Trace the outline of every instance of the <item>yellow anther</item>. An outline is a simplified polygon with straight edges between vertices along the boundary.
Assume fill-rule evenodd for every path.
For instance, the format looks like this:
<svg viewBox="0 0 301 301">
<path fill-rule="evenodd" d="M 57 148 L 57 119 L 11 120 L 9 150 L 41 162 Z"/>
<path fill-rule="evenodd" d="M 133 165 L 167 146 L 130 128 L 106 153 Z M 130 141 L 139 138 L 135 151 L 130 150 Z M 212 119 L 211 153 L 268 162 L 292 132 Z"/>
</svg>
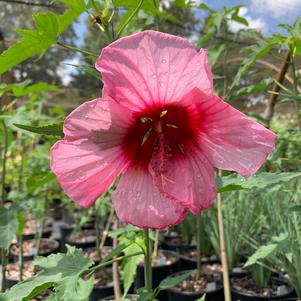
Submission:
<svg viewBox="0 0 301 301">
<path fill-rule="evenodd" d="M 149 128 L 147 132 L 145 134 L 143 138 L 142 144 L 140 145 L 144 145 L 145 143 L 148 139 L 151 133 L 152 129 L 153 128 Z"/>
<path fill-rule="evenodd" d="M 178 126 L 175 126 L 177 125 L 167 123 L 166 126 L 169 127 L 174 128 L 178 128 Z"/>
<path fill-rule="evenodd" d="M 152 119 L 149 117 L 141 117 L 140 119 L 142 123 L 145 123 L 152 122 Z"/>
<path fill-rule="evenodd" d="M 167 114 L 168 110 L 165 110 L 160 113 L 160 118 L 162 118 Z"/>
</svg>

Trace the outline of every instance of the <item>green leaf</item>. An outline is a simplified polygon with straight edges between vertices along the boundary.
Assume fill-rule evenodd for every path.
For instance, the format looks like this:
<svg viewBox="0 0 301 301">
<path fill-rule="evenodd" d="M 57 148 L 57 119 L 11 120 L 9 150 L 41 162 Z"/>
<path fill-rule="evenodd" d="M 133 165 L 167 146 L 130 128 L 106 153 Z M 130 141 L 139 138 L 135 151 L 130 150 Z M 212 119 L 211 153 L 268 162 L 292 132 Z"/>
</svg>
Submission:
<svg viewBox="0 0 301 301">
<path fill-rule="evenodd" d="M 191 275 L 191 272 L 187 272 L 180 275 L 173 277 L 168 277 L 162 280 L 159 285 L 158 288 L 161 290 L 165 290 L 167 289 L 175 286 L 183 281 Z"/>
<path fill-rule="evenodd" d="M 74 283 L 73 284 L 72 291 L 76 290 L 83 294 L 85 293 L 82 292 L 84 283 L 79 280 L 81 274 L 94 264 L 91 259 L 85 258 L 82 250 L 67 245 L 67 253 L 65 254 L 59 253 L 50 255 L 47 257 L 38 257 L 33 263 L 34 266 L 38 266 L 42 268 L 42 272 L 31 278 L 21 282 L 15 285 L 5 294 L 8 300 L 20 301 L 27 300 L 36 296 L 48 288 L 54 286 L 55 291 L 60 288 L 60 293 L 63 294 L 63 288 L 61 284 L 63 281 L 66 285 L 67 281 L 70 285 L 70 277 Z M 87 288 L 90 289 L 92 280 L 90 278 Z M 69 299 L 70 301 L 75 299 Z"/>
<path fill-rule="evenodd" d="M 18 227 L 18 222 L 14 208 L 10 208 L 0 207 L 0 248 L 8 249 L 14 236 L 17 231 Z"/>
<path fill-rule="evenodd" d="M 258 83 L 260 84 L 251 85 L 244 87 L 233 93 L 232 93 L 231 97 L 235 98 L 251 94 L 251 93 L 255 93 L 266 90 L 271 83 L 272 83 L 272 79 L 268 79 Z"/>
<path fill-rule="evenodd" d="M 239 9 L 238 9 L 232 14 L 231 19 L 236 22 L 244 25 L 247 26 L 249 25 L 248 21 L 244 18 L 238 15 L 239 13 Z"/>
<path fill-rule="evenodd" d="M 266 40 L 262 40 L 257 43 L 257 44 L 247 48 L 250 52 L 250 53 L 243 61 L 234 79 L 231 87 L 233 88 L 235 86 L 239 83 L 242 77 L 251 66 L 260 58 L 267 54 L 273 47 L 279 43 L 279 39 L 275 36 L 272 36 L 272 37 Z"/>
<path fill-rule="evenodd" d="M 63 137 L 63 123 L 58 123 L 60 124 L 54 124 L 43 126 L 33 126 L 18 124 L 13 124 L 17 127 L 24 130 L 35 133 L 46 135 L 55 136 L 59 136 Z"/>
<path fill-rule="evenodd" d="M 26 183 L 27 189 L 28 192 L 30 193 L 34 192 L 37 188 L 39 188 L 44 185 L 47 184 L 56 179 L 55 175 L 51 172 L 46 174 L 44 173 L 37 173 L 33 176 L 28 178 Z"/>
<path fill-rule="evenodd" d="M 60 0 L 60 2 L 62 2 L 68 6 L 68 8 L 64 14 L 58 16 L 57 18 L 59 26 L 58 34 L 59 32 L 59 34 L 63 33 L 70 24 L 76 19 L 85 11 L 85 7 L 86 5 L 84 0 Z"/>
<path fill-rule="evenodd" d="M 35 29 L 31 30 L 18 30 L 17 32 L 22 36 L 21 40 L 2 53 L 0 56 L 0 74 L 5 72 L 14 66 L 20 63 L 34 55 L 39 53 L 49 48 L 52 44 L 56 43 L 56 39 L 58 32 L 58 25 L 57 18 L 55 14 L 51 12 L 45 13 L 39 13 L 34 15 L 33 17 L 35 24 Z"/>
<path fill-rule="evenodd" d="M 213 67 L 222 53 L 225 51 L 226 47 L 224 44 L 221 44 L 214 48 L 210 49 L 210 51 L 208 53 L 208 58 L 210 66 Z"/>
<path fill-rule="evenodd" d="M 138 292 L 139 296 L 137 300 L 135 301 L 148 301 L 153 300 L 153 296 L 152 292 L 150 292 L 145 288 L 142 288 L 138 289 Z"/>
<path fill-rule="evenodd" d="M 85 9 L 85 4 L 84 0 L 60 0 L 68 6 L 68 8 L 63 15 L 57 15 L 51 12 L 43 13 L 38 13 L 33 16 L 33 19 L 35 24 L 35 28 L 31 30 L 17 30 L 16 32 L 21 35 L 21 40 L 2 53 L 0 56 L 0 75 L 16 65 L 31 57 L 48 49 L 51 45 L 56 43 L 57 38 Z"/>
<path fill-rule="evenodd" d="M 262 189 L 271 186 L 287 182 L 299 177 L 301 177 L 301 172 L 297 173 L 297 172 L 276 173 L 272 173 L 262 172 L 247 179 L 235 174 L 223 177 L 221 184 L 218 185 L 218 192 L 224 192 L 234 190 L 258 188 Z"/>
<path fill-rule="evenodd" d="M 124 290 L 124 294 L 127 294 L 135 279 L 136 275 L 137 268 L 139 261 L 143 258 L 143 254 L 135 256 L 129 257 L 123 260 L 121 270 L 122 270 L 121 275 L 123 282 Z M 138 252 L 141 250 L 139 246 L 138 245 L 133 243 L 127 248 L 124 250 L 125 255 L 130 255 Z"/>
<path fill-rule="evenodd" d="M 205 293 L 202 297 L 194 301 L 205 301 L 206 297 L 206 295 Z"/>
<path fill-rule="evenodd" d="M 197 7 L 204 10 L 208 11 L 212 10 L 204 3 L 202 3 Z"/>
<path fill-rule="evenodd" d="M 274 254 L 285 245 L 289 236 L 287 233 L 282 233 L 277 237 L 273 237 L 272 239 L 272 243 L 264 246 L 259 247 L 259 249 L 250 257 L 249 258 L 243 267 L 247 267 L 252 265 L 263 259 L 264 259 Z"/>
<path fill-rule="evenodd" d="M 111 260 L 114 257 L 118 255 L 126 248 L 131 244 L 121 244 L 119 245 L 114 249 L 106 256 L 102 259 L 101 264 Z"/>
<path fill-rule="evenodd" d="M 72 276 L 74 277 L 69 277 L 65 278 L 56 285 L 56 291 L 55 295 L 59 301 L 87 301 L 92 291 L 94 284 L 94 279 L 92 276 L 89 280 L 85 281 L 83 279 L 76 277 L 78 276 Z"/>
<path fill-rule="evenodd" d="M 301 214 L 301 205 L 297 205 L 292 207 L 291 206 L 290 211 L 296 212 L 300 212 Z"/>
</svg>

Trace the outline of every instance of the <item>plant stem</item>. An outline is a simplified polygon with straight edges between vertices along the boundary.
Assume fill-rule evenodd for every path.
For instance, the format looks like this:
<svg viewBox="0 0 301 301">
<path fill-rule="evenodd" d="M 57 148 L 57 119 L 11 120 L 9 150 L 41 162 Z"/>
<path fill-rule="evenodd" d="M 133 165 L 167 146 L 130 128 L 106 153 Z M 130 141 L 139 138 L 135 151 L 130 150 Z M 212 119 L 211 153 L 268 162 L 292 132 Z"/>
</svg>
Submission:
<svg viewBox="0 0 301 301">
<path fill-rule="evenodd" d="M 116 261 L 114 261 L 112 267 L 113 271 L 113 275 L 114 291 L 115 301 L 121 301 L 121 297 L 120 282 L 119 271 L 118 266 L 118 262 Z M 117 247 L 118 243 L 118 238 L 117 236 L 113 238 L 113 249 L 115 249 Z M 117 230 L 118 228 L 118 221 L 116 218 L 114 225 L 114 230 Z"/>
<path fill-rule="evenodd" d="M 141 7 L 144 1 L 145 0 L 140 0 L 140 1 L 137 6 L 133 11 L 132 13 L 126 21 L 121 27 L 118 31 L 116 35 L 116 39 L 118 39 L 121 35 L 126 26 L 127 26 L 139 10 Z"/>
<path fill-rule="evenodd" d="M 55 43 L 60 46 L 69 50 L 79 52 L 85 55 L 92 56 L 96 58 L 98 57 L 98 55 L 94 53 L 89 52 L 70 45 L 68 45 L 64 43 L 58 41 Z"/>
<path fill-rule="evenodd" d="M 201 243 L 200 234 L 201 236 L 200 229 L 200 221 L 201 215 L 200 215 L 196 217 L 196 235 L 197 253 L 196 259 L 197 261 L 197 269 L 196 276 L 195 280 L 196 282 L 200 280 L 201 272 Z"/>
<path fill-rule="evenodd" d="M 225 242 L 224 227 L 223 223 L 222 206 L 222 202 L 220 193 L 218 193 L 217 196 L 217 200 L 218 220 L 219 231 L 220 241 L 220 246 L 221 258 L 223 273 L 223 279 L 224 291 L 225 301 L 231 301 L 230 285 L 229 276 L 228 266 L 226 249 Z M 221 172 L 219 172 L 219 173 L 221 177 Z"/>
<path fill-rule="evenodd" d="M 23 256 L 23 237 L 21 232 L 21 236 L 20 234 L 18 239 L 19 249 L 19 280 L 22 281 L 23 279 L 23 271 L 24 267 Z"/>
<path fill-rule="evenodd" d="M 153 253 L 152 260 L 154 263 L 157 258 L 158 254 L 159 236 L 160 232 L 159 230 L 156 230 L 155 235 L 154 248 Z"/>
<path fill-rule="evenodd" d="M 6 125 L 4 120 L 2 120 L 3 134 L 4 141 L 3 145 L 2 162 L 2 178 L 1 185 L 2 189 L 1 200 L 1 204 L 0 202 L 1 207 L 4 207 L 5 198 L 6 194 L 5 188 L 6 172 L 6 161 L 7 157 L 8 141 L 8 134 Z M 1 290 L 3 292 L 5 291 L 6 277 L 6 253 L 4 248 L 1 248 L 0 252 L 1 262 Z"/>
<path fill-rule="evenodd" d="M 151 247 L 151 243 L 149 235 L 149 229 L 145 229 L 143 230 L 144 234 L 145 249 L 144 260 L 144 281 L 145 287 L 150 293 L 152 290 L 152 264 Z"/>
<path fill-rule="evenodd" d="M 273 85 L 272 92 L 270 96 L 264 113 L 264 117 L 266 118 L 268 122 L 268 126 L 269 126 L 274 114 L 274 108 L 276 104 L 278 95 L 277 93 L 279 92 L 281 88 L 277 82 L 281 84 L 283 83 L 286 74 L 289 66 L 290 57 L 290 51 L 286 51 L 283 61 L 279 70 L 276 76 L 276 81 Z"/>
<path fill-rule="evenodd" d="M 130 257 L 141 255 L 144 254 L 141 252 L 137 252 L 135 253 L 123 256 L 117 257 L 114 258 L 114 259 L 107 261 L 103 263 L 101 263 L 89 269 L 89 271 L 88 275 L 92 273 L 96 270 L 107 266 L 110 265 L 115 262 L 119 262 L 120 261 Z"/>
<path fill-rule="evenodd" d="M 114 212 L 114 208 L 112 205 L 111 209 L 110 214 L 107 221 L 106 225 L 103 232 L 102 238 L 99 245 L 98 246 L 98 250 L 100 257 L 99 257 L 101 261 L 102 254 L 101 253 L 103 248 L 105 244 L 106 239 L 107 239 L 110 228 L 111 225 L 113 220 L 115 211 Z"/>
<path fill-rule="evenodd" d="M 44 203 L 44 207 L 41 219 L 40 220 L 40 226 L 38 232 L 37 230 L 36 245 L 36 252 L 35 257 L 37 257 L 39 255 L 41 243 L 43 233 L 44 229 L 44 225 L 46 216 L 47 206 L 46 204 L 48 204 L 48 198 L 46 198 L 46 202 Z"/>
</svg>

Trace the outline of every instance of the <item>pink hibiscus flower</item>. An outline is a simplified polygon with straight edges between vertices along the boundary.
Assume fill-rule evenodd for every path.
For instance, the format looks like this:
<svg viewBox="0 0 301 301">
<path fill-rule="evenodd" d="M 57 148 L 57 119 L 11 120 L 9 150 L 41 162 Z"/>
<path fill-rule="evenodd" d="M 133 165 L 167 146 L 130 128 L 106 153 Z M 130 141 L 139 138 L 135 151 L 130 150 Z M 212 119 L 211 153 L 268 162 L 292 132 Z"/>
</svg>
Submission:
<svg viewBox="0 0 301 301">
<path fill-rule="evenodd" d="M 212 77 L 205 50 L 196 51 L 186 39 L 154 31 L 145 31 L 120 39 L 104 48 L 96 64 L 96 68 L 101 72 L 104 85 L 103 97 L 82 104 L 67 117 L 64 124 L 64 140 L 58 141 L 51 149 L 51 166 L 66 194 L 81 206 L 90 207 L 100 195 L 104 193 L 118 175 L 123 174 L 112 197 L 117 214 L 121 220 L 142 228 L 162 229 L 181 222 L 189 209 L 195 216 L 210 206 L 216 195 L 214 167 L 234 171 L 246 177 L 256 172 L 274 149 L 275 141 L 275 134 L 247 117 L 214 95 Z"/>
</svg>

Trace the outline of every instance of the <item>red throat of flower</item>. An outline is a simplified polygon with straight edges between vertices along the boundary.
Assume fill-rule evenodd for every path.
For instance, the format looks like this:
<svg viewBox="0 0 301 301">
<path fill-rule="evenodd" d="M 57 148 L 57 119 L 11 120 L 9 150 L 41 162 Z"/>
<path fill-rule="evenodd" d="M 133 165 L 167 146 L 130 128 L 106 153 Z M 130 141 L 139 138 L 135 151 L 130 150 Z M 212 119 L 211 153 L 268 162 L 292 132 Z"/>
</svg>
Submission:
<svg viewBox="0 0 301 301">
<path fill-rule="evenodd" d="M 186 152 L 185 151 L 195 140 L 196 136 L 201 124 L 199 114 L 193 105 L 186 107 L 175 104 L 174 105 L 162 106 L 153 108 L 147 108 L 141 112 L 137 113 L 134 119 L 135 121 L 125 137 L 123 145 L 124 152 L 138 164 L 143 167 L 147 168 L 152 156 L 153 152 L 157 150 L 163 151 L 173 158 L 174 158 Z"/>
</svg>

